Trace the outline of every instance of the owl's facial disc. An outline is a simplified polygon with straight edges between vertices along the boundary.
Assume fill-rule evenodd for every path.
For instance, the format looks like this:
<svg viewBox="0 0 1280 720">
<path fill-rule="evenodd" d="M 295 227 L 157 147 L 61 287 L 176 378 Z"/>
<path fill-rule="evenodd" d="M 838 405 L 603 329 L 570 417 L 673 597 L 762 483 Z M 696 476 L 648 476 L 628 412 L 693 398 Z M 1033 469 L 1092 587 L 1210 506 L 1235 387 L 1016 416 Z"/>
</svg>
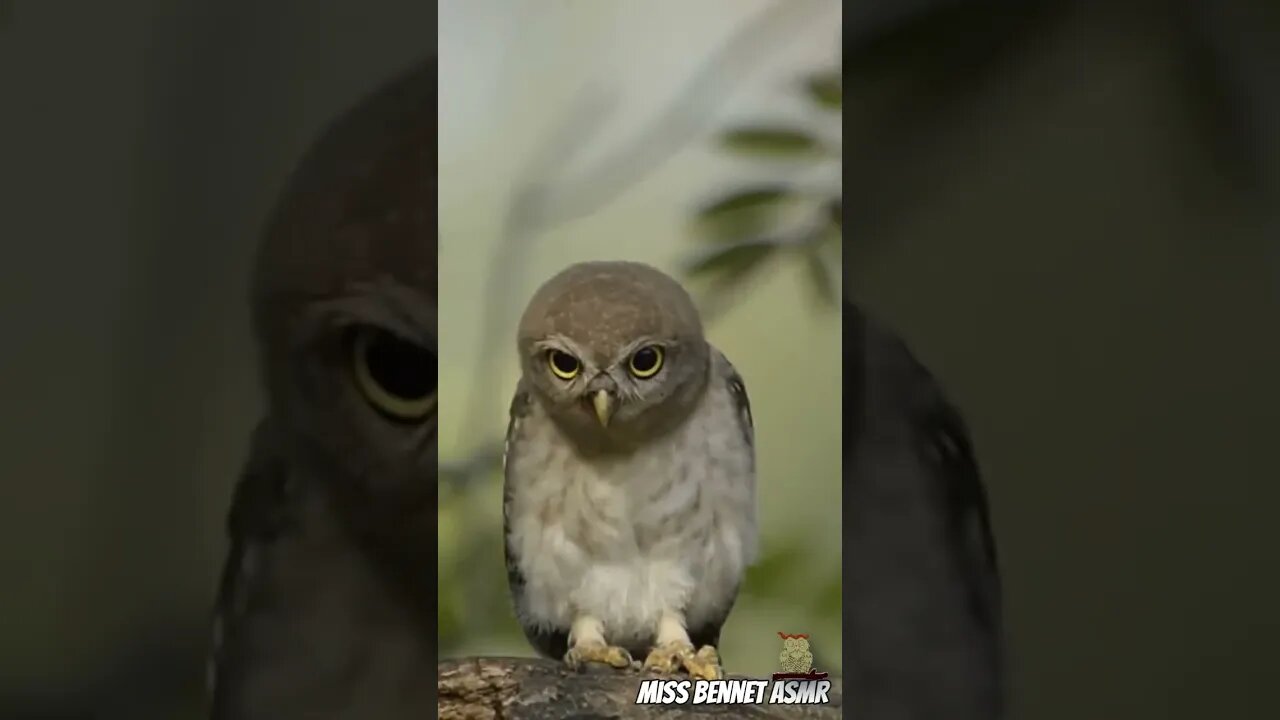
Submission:
<svg viewBox="0 0 1280 720">
<path fill-rule="evenodd" d="M 573 353 L 553 348 L 547 352 L 547 364 L 551 374 L 571 393 L 576 394 L 582 412 L 596 421 L 602 430 L 607 430 L 611 422 L 624 408 L 643 398 L 643 384 L 656 377 L 661 369 L 665 355 L 662 344 L 642 343 L 636 348 L 629 347 L 615 356 L 596 363 L 582 361 Z"/>
<path fill-rule="evenodd" d="M 619 382 L 610 375 L 611 370 L 621 373 L 620 367 L 625 366 L 631 378 L 636 381 L 644 381 L 654 378 L 662 368 L 663 359 L 665 355 L 662 345 L 656 344 L 642 344 L 638 349 L 628 351 L 609 368 L 588 385 L 586 397 L 601 427 L 607 429 L 619 405 Z"/>
<path fill-rule="evenodd" d="M 622 448 L 670 428 L 692 408 L 705 384 L 708 351 L 700 339 L 659 332 L 641 332 L 622 337 L 585 333 L 552 333 L 524 340 L 525 377 L 555 419 L 578 441 Z"/>
</svg>

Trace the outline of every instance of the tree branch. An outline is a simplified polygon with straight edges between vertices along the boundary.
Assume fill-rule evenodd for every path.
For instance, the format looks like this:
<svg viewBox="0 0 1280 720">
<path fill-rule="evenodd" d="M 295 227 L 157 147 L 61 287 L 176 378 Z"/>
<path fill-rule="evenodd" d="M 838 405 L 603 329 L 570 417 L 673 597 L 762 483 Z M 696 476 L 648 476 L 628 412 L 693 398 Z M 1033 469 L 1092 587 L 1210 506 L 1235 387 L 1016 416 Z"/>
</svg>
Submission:
<svg viewBox="0 0 1280 720">
<path fill-rule="evenodd" d="M 833 719 L 841 717 L 842 705 L 838 679 L 833 679 L 829 705 L 635 705 L 639 680 L 648 676 L 636 671 L 607 671 L 578 673 L 553 660 L 522 658 L 472 658 L 442 660 L 438 665 L 438 710 L 440 720 L 595 720 L 636 720 L 662 717 L 671 720 L 710 716 L 766 720 L 788 718 Z"/>
</svg>

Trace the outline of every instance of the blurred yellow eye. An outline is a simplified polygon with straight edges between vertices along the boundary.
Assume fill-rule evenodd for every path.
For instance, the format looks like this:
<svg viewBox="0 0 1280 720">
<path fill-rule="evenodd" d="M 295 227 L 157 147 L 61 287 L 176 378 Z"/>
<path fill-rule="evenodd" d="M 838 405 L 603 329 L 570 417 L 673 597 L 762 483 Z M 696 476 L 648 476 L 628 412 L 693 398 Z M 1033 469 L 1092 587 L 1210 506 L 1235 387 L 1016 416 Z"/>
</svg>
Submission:
<svg viewBox="0 0 1280 720">
<path fill-rule="evenodd" d="M 580 372 L 581 366 L 576 357 L 558 350 L 551 350 L 548 354 L 548 364 L 552 372 L 558 377 L 564 380 L 571 380 Z"/>
<path fill-rule="evenodd" d="M 352 366 L 356 384 L 362 394 L 375 409 L 394 420 L 405 422 L 421 421 L 432 413 L 436 404 L 437 362 L 435 354 L 426 348 L 402 339 L 391 333 L 372 328 L 365 328 L 357 331 L 352 344 Z"/>
<path fill-rule="evenodd" d="M 661 347 L 654 345 L 639 348 L 632 356 L 629 363 L 631 372 L 635 377 L 643 379 L 652 377 L 658 373 L 663 364 L 664 354 Z"/>
</svg>

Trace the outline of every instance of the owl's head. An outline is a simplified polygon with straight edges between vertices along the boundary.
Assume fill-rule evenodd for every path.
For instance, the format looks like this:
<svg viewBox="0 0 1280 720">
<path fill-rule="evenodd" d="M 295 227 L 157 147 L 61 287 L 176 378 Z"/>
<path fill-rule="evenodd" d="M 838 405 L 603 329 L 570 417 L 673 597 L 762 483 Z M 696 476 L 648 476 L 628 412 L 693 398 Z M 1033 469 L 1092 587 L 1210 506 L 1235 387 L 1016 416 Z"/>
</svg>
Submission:
<svg viewBox="0 0 1280 720">
<path fill-rule="evenodd" d="M 706 387 L 711 351 L 704 337 L 700 319 L 691 297 L 675 280 L 651 266 L 633 262 L 580 262 L 548 280 L 534 295 L 521 318 L 517 340 L 525 383 L 556 422 L 578 441 L 610 446 L 658 434 L 689 413 Z"/>
<path fill-rule="evenodd" d="M 436 485 L 436 329 L 437 261 L 436 225 L 430 200 L 435 194 L 435 64 L 432 60 L 381 89 L 334 123 L 301 160 L 274 211 L 260 249 L 253 284 L 254 318 L 271 415 L 294 447 L 306 450 L 296 457 L 342 480 L 341 488 L 358 493 L 361 501 L 409 491 L 427 497 Z"/>
</svg>

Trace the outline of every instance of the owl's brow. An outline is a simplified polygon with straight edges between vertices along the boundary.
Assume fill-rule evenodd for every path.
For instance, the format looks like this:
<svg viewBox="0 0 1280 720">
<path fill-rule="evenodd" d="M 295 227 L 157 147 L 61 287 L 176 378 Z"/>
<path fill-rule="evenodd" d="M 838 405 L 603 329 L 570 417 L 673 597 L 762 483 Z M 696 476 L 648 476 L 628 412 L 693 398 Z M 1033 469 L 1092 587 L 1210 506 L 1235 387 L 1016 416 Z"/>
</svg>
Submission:
<svg viewBox="0 0 1280 720">
<path fill-rule="evenodd" d="M 672 338 L 653 336 L 643 336 L 624 346 L 615 359 L 615 361 L 625 359 L 629 357 L 635 352 L 644 347 L 652 345 L 657 345 L 666 350 L 672 350 L 680 347 L 680 342 Z"/>
<path fill-rule="evenodd" d="M 350 294 L 361 296 L 378 304 L 387 315 L 395 318 L 395 322 L 404 328 L 420 335 L 426 335 L 419 340 L 429 343 L 434 349 L 437 332 L 437 310 L 434 298 L 427 297 L 425 293 L 397 281 L 389 276 L 380 276 L 375 282 L 350 284 Z"/>
<path fill-rule="evenodd" d="M 584 357 L 585 353 L 579 346 L 566 336 L 554 334 L 533 342 L 530 347 L 534 355 L 541 354 L 551 350 L 557 350 L 569 353 L 585 363 L 593 358 Z M 670 338 L 651 336 L 644 336 L 629 343 L 613 357 L 608 359 L 607 364 L 611 365 L 626 359 L 642 347 L 650 345 L 658 345 L 669 351 L 680 346 L 679 341 Z"/>
<path fill-rule="evenodd" d="M 345 288 L 344 294 L 313 303 L 307 310 L 306 326 L 314 331 L 321 326 L 339 328 L 362 323 L 371 324 L 431 350 L 436 351 L 436 317 L 433 305 L 419 293 L 394 282 L 352 283 Z"/>
<path fill-rule="evenodd" d="M 569 353 L 582 360 L 582 351 L 574 342 L 565 336 L 556 334 L 535 341 L 530 345 L 535 354 L 540 354 L 552 350 L 557 350 Z"/>
</svg>

